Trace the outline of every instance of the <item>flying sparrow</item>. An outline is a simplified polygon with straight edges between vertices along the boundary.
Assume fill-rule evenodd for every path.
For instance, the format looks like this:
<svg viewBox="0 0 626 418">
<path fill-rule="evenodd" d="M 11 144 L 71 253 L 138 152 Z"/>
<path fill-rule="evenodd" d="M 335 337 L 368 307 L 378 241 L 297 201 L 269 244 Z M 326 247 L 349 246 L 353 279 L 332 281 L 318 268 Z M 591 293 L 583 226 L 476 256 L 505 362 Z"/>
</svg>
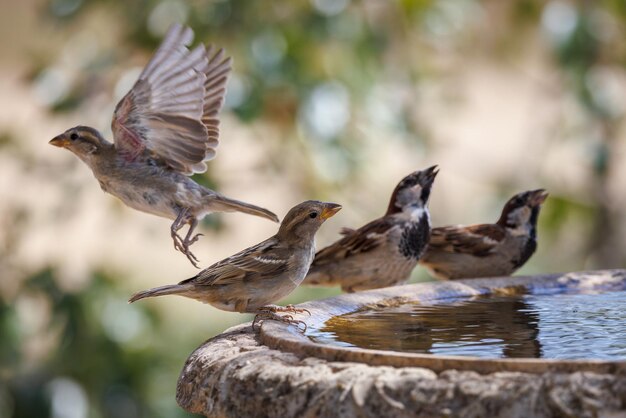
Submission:
<svg viewBox="0 0 626 418">
<path fill-rule="evenodd" d="M 429 244 L 419 263 L 430 270 L 433 275 L 440 279 L 456 279 L 501 276 L 509 276 L 524 264 L 537 249 L 536 230 L 537 220 L 541 205 L 549 195 L 542 189 L 518 193 L 506 203 L 499 219 L 495 224 L 483 224 L 467 226 L 450 226 L 433 228 Z"/>
<path fill-rule="evenodd" d="M 204 161 L 214 158 L 218 144 L 219 122 L 217 115 L 224 101 L 226 80 L 231 68 L 231 58 L 224 58 L 224 51 L 211 46 L 207 51 L 202 43 L 190 51 L 187 47 L 193 39 L 192 29 L 173 24 L 155 54 L 143 70 L 134 86 L 117 105 L 112 121 L 113 143 L 106 141 L 97 130 L 86 126 L 77 126 L 51 139 L 50 144 L 70 150 L 90 167 L 103 190 L 119 198 L 131 208 L 174 220 L 171 226 L 171 234 L 175 248 L 185 254 L 195 267 L 198 260 L 189 249 L 201 234 L 192 235 L 199 221 L 208 213 L 237 211 L 262 217 L 278 222 L 276 215 L 268 210 L 243 202 L 231 199 L 198 184 L 188 176 L 206 171 L 207 167 Z M 186 224 L 190 225 L 186 235 L 183 239 L 177 232 Z"/>
<path fill-rule="evenodd" d="M 305 284 L 330 286 L 339 284 L 347 292 L 391 286 L 405 282 L 409 277 L 429 240 L 430 230 L 430 219 L 427 204 L 433 182 L 438 168 L 434 166 L 424 170 L 414 172 L 404 178 L 396 187 L 392 194 L 386 214 L 356 230 L 344 228 L 342 232 L 343 238 L 318 252 L 305 280 Z"/>
<path fill-rule="evenodd" d="M 292 208 L 283 219 L 277 234 L 258 244 L 212 265 L 191 278 L 174 285 L 162 286 L 137 293 L 129 299 L 131 303 L 143 298 L 175 294 L 198 300 L 226 311 L 257 314 L 255 321 L 262 319 L 272 319 L 290 323 L 295 322 L 290 315 L 280 316 L 277 312 L 300 312 L 292 306 L 282 307 L 271 304 L 292 292 L 303 280 L 313 259 L 315 251 L 314 236 L 322 223 L 341 209 L 340 205 L 315 201 L 306 201 Z"/>
</svg>

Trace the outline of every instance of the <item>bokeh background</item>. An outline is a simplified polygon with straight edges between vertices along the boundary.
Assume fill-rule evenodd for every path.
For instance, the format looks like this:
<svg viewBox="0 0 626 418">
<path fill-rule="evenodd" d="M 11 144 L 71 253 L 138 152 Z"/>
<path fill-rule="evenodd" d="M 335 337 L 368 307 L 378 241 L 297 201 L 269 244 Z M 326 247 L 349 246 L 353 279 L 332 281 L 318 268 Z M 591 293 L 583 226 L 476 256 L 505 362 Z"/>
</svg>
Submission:
<svg viewBox="0 0 626 418">
<path fill-rule="evenodd" d="M 172 247 L 168 221 L 134 211 L 102 192 L 86 167 L 69 152 L 49 146 L 47 140 L 75 124 L 93 125 L 110 137 L 109 122 L 115 104 L 130 87 L 173 20 L 193 26 L 198 40 L 223 46 L 235 59 L 222 121 L 219 155 L 198 180 L 228 195 L 267 207 L 281 215 L 303 199 L 314 198 L 342 203 L 345 209 L 322 228 L 317 245 L 329 244 L 342 226 L 358 226 L 383 213 L 395 182 L 414 169 L 440 164 L 430 206 L 434 225 L 495 221 L 506 198 L 519 191 L 543 187 L 551 193 L 539 219 L 540 250 L 519 273 L 536 273 L 625 266 L 626 257 L 626 124 L 626 2 L 619 0 L 570 1 L 508 0 L 323 0 L 274 2 L 249 0 L 192 1 L 172 0 L 0 0 L 0 417 L 188 417 L 174 401 L 176 378 L 188 354 L 207 338 L 251 317 L 217 310 L 193 301 L 174 297 L 127 305 L 127 297 L 136 290 L 186 279 L 197 271 Z M 201 228 L 206 235 L 193 248 L 205 266 L 274 234 L 276 225 L 256 217 L 231 214 L 207 216 Z M 296 302 L 338 294 L 338 289 L 298 289 L 287 301 Z M 432 280 L 417 267 L 412 281 Z"/>
</svg>

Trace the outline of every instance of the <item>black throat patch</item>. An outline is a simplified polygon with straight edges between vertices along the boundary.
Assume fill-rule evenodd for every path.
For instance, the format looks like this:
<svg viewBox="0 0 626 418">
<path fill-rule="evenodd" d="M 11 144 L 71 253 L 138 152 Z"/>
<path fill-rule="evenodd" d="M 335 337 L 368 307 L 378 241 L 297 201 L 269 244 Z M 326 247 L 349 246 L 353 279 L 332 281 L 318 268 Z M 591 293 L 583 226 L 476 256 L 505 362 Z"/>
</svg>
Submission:
<svg viewBox="0 0 626 418">
<path fill-rule="evenodd" d="M 399 248 L 401 254 L 408 258 L 413 258 L 417 260 L 422 254 L 430 238 L 430 226 L 427 214 L 425 212 L 418 221 L 410 223 L 404 230 L 400 241 Z"/>
<path fill-rule="evenodd" d="M 526 242 L 518 259 L 513 260 L 513 264 L 515 269 L 519 268 L 527 262 L 529 258 L 533 255 L 536 250 L 537 246 L 537 242 L 535 237 L 533 233 L 533 236 L 529 237 Z"/>
</svg>

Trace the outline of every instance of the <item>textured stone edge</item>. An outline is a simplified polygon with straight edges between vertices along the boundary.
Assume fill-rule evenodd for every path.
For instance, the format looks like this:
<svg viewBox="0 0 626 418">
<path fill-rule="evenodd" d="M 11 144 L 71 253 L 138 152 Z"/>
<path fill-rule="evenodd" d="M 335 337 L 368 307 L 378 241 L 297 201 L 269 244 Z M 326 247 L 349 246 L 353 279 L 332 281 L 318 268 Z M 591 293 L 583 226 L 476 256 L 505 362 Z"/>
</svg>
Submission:
<svg viewBox="0 0 626 418">
<path fill-rule="evenodd" d="M 232 328 L 203 344 L 191 354 L 182 371 L 177 386 L 177 401 L 183 409 L 210 417 L 474 417 L 626 417 L 626 373 L 600 374 L 590 372 L 533 374 L 514 372 L 484 374 L 468 371 L 449 370 L 439 373 L 425 368 L 377 366 L 351 362 L 333 362 L 311 357 L 300 357 L 292 353 L 275 350 L 261 344 L 257 334 L 246 324 Z"/>
</svg>

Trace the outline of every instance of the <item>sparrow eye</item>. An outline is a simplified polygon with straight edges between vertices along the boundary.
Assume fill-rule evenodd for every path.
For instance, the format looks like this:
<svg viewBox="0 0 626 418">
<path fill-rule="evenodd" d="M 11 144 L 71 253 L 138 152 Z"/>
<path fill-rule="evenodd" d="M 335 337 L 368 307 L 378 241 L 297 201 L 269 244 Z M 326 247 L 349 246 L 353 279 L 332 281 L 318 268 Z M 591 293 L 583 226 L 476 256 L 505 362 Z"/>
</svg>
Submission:
<svg viewBox="0 0 626 418">
<path fill-rule="evenodd" d="M 78 135 L 76 133 L 72 133 L 70 136 L 71 141 L 72 140 L 74 140 L 78 139 Z"/>
<path fill-rule="evenodd" d="M 314 212 L 310 213 L 309 217 L 312 219 L 316 218 L 318 214 L 316 213 L 318 212 Z"/>
</svg>

